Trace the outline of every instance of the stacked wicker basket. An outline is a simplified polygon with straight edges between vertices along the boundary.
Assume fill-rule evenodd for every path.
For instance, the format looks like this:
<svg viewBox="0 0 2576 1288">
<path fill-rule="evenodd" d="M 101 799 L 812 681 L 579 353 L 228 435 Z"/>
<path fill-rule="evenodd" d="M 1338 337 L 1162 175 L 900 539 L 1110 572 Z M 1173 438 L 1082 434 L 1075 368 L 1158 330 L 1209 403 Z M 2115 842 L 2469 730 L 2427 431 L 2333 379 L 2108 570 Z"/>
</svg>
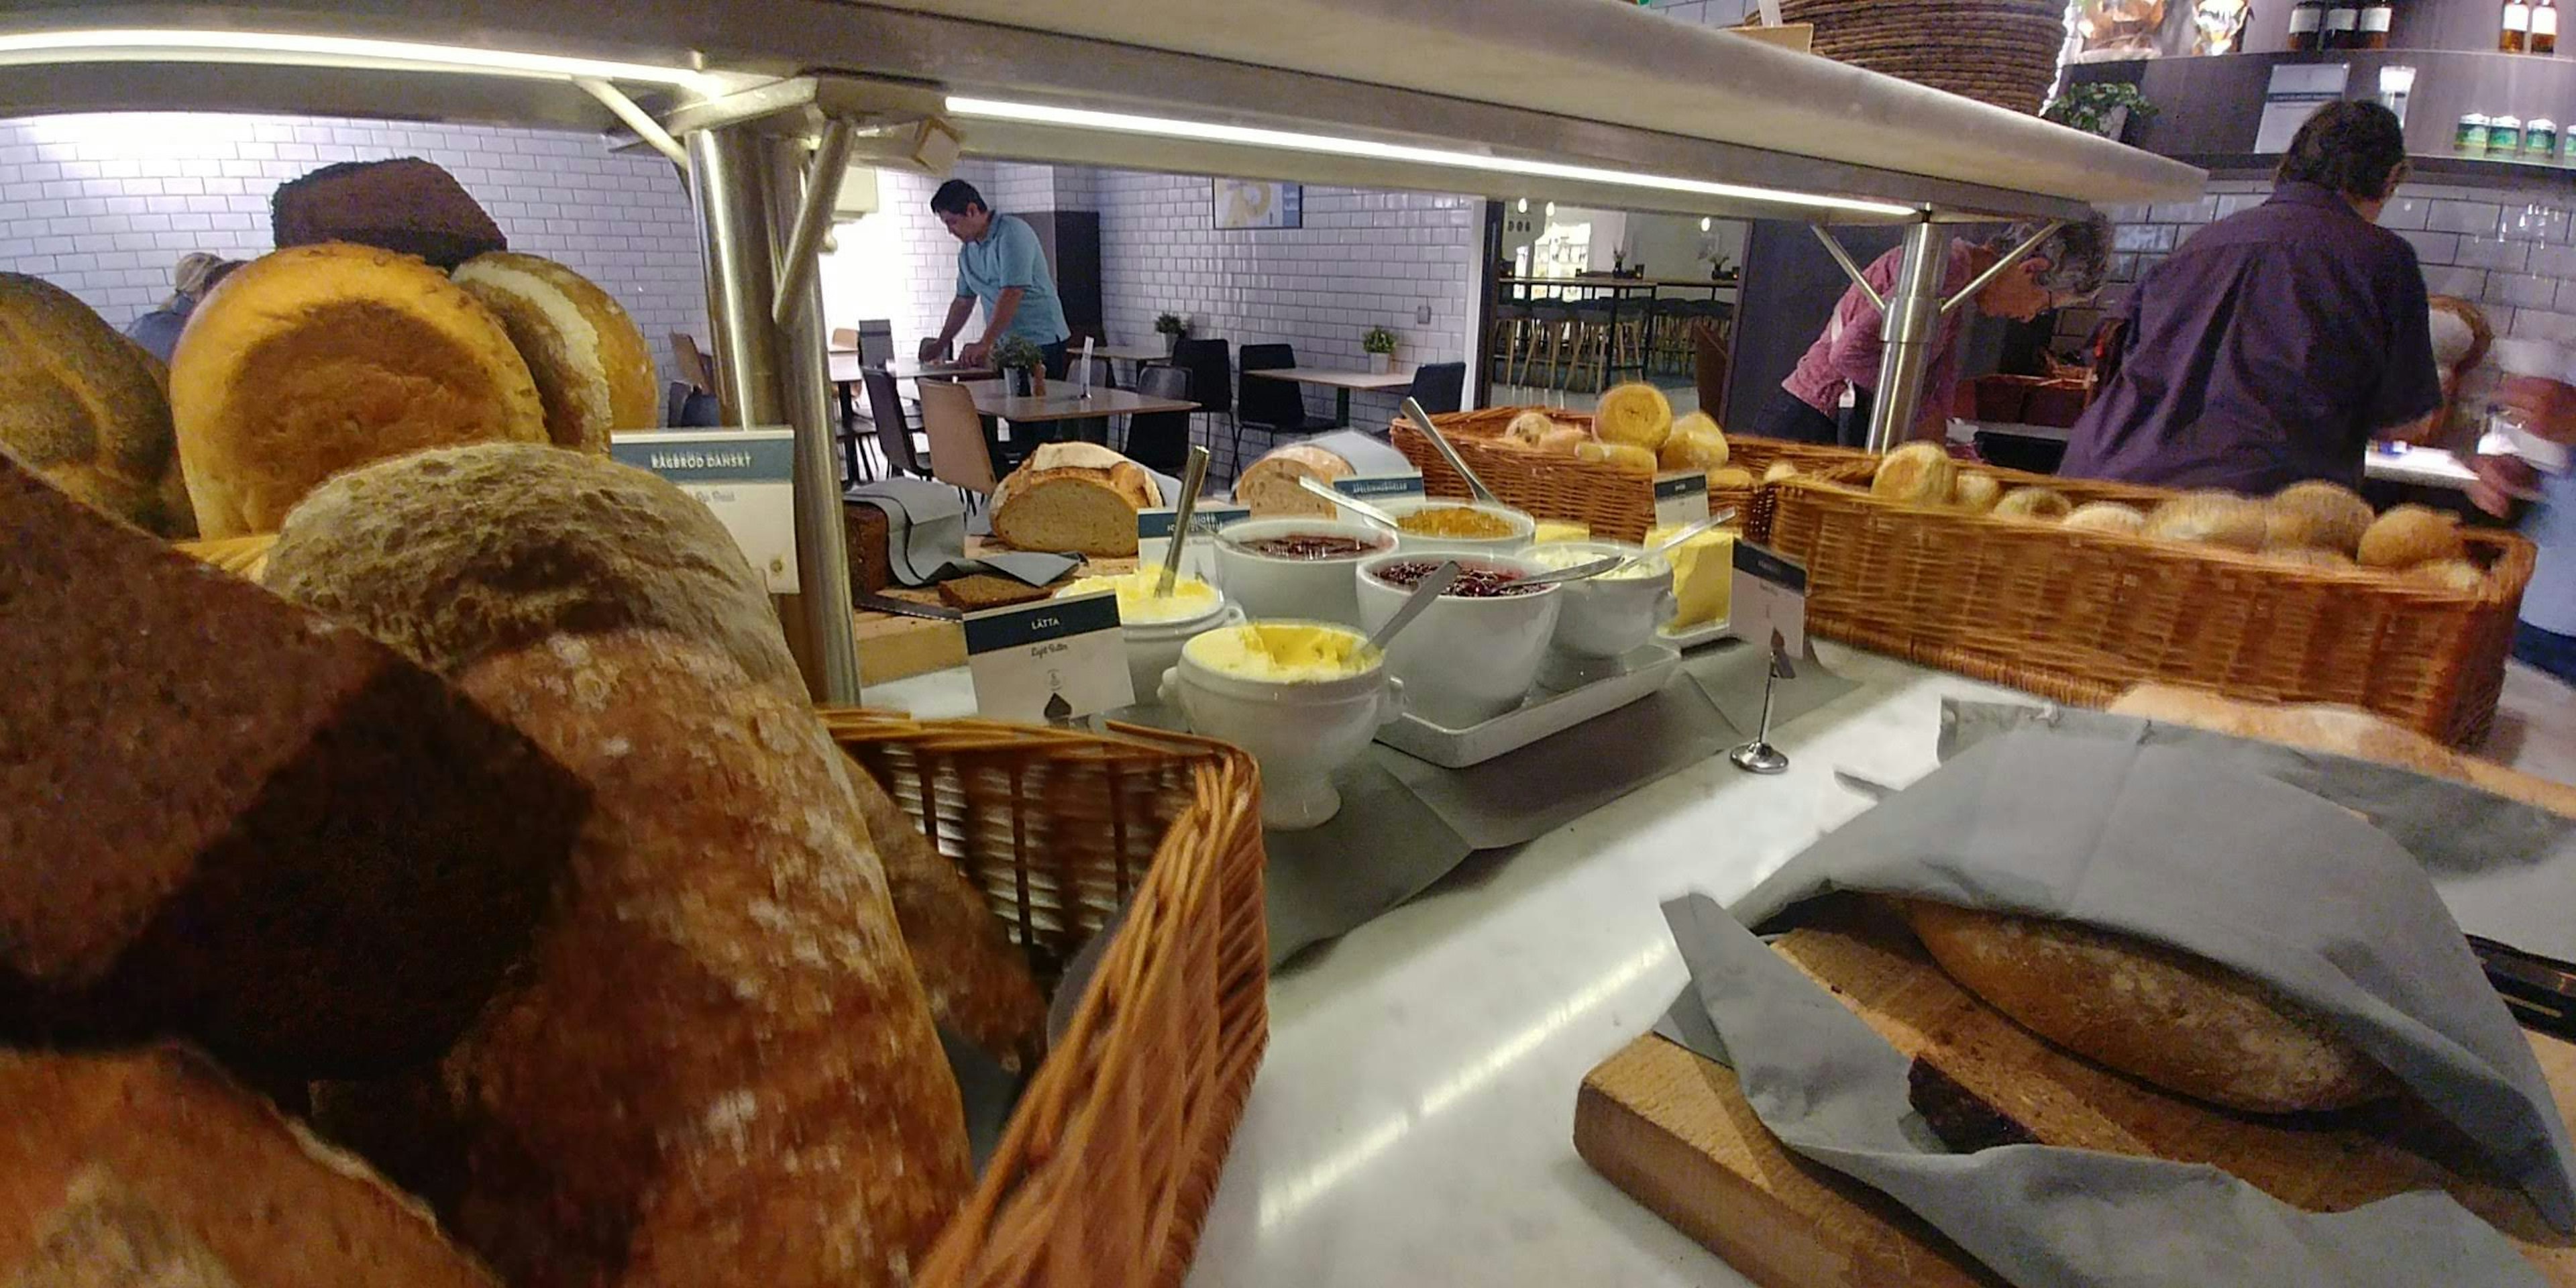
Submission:
<svg viewBox="0 0 2576 1288">
<path fill-rule="evenodd" d="M 2066 35 L 2064 0 L 1783 0 L 1783 19 L 1815 24 L 1814 53 L 2016 111 L 2036 114 L 2052 81 Z"/>
</svg>

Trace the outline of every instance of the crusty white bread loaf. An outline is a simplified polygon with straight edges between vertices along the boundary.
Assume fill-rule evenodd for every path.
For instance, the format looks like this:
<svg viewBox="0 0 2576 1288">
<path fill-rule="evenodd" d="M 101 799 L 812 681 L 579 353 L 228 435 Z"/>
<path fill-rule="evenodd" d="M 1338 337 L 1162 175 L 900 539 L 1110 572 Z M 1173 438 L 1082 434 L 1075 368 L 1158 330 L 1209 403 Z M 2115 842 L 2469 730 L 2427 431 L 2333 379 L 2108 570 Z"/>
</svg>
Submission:
<svg viewBox="0 0 2576 1288">
<path fill-rule="evenodd" d="M 1118 453 L 1094 444 L 1072 442 L 1041 445 L 1022 466 L 1000 482 L 992 497 L 993 533 L 998 540 L 1017 549 L 1116 557 L 1134 556 L 1136 550 L 1135 515 L 1141 509 L 1163 504 L 1159 486 L 1147 471 Z"/>
<path fill-rule="evenodd" d="M 0 1285 L 18 1288 L 322 1288 L 365 1285 L 411 1288 L 497 1288 L 491 1274 L 446 1239 L 419 1204 L 382 1183 L 357 1159 L 326 1147 L 193 1054 L 167 1047 L 112 1054 L 82 1055 L 0 1051 Z"/>
<path fill-rule="evenodd" d="M 466 1138 L 470 1172 L 453 1224 L 517 1288 L 618 1283 L 636 1288 L 695 1288 L 714 1283 L 796 1288 L 902 1285 L 972 1184 L 960 1098 L 906 950 L 843 757 L 809 707 L 750 680 L 721 655 L 667 633 L 623 632 L 556 639 L 474 665 L 462 687 L 586 778 L 599 805 L 575 850 L 572 876 L 522 975 L 447 1056 L 443 1072 Z"/>
<path fill-rule="evenodd" d="M 643 335 L 621 304 L 592 281 L 562 264 L 533 255 L 498 250 L 479 255 L 458 267 L 451 276 L 496 315 L 533 375 L 543 406 L 548 434 L 556 446 L 606 454 L 613 431 L 651 429 L 661 423 L 660 398 L 652 353 Z"/>
<path fill-rule="evenodd" d="M 1295 481 L 1302 476 L 1328 486 L 1355 473 L 1353 465 L 1339 454 L 1308 444 L 1287 444 L 1273 449 L 1244 470 L 1234 485 L 1234 499 L 1249 508 L 1253 518 L 1296 517 L 1334 518 L 1339 512 L 1333 504 L 1304 490 Z"/>
<path fill-rule="evenodd" d="M 524 444 L 487 444 L 417 453 L 345 473 L 317 489 L 290 513 L 261 575 L 267 588 L 361 628 L 432 669 L 451 674 L 484 655 L 533 643 L 553 634 L 644 627 L 671 631 L 716 647 L 761 681 L 798 695 L 806 693 L 763 583 L 723 524 L 703 504 L 652 473 L 595 456 Z"/>
<path fill-rule="evenodd" d="M 1936 962 L 1964 988 L 2041 1036 L 2085 1057 L 2170 1091 L 2249 1112 L 2281 1113 L 2343 1108 L 2395 1093 L 2396 1080 L 2318 1016 L 2250 978 L 2217 964 L 2130 936 L 2081 924 L 1904 899 L 1903 915 Z"/>
<path fill-rule="evenodd" d="M 432 1059 L 469 1023 L 526 944 L 585 809 L 581 787 L 528 742 L 380 643 L 188 557 L 75 501 L 0 455 L 0 672 L 13 678 L 0 688 L 0 1042 L 98 1044 L 182 1033 L 262 1079 L 353 1075 Z"/>
<path fill-rule="evenodd" d="M 166 391 L 158 362 L 103 321 L 78 298 L 42 280 L 16 273 L 0 273 L 0 449 L 84 503 L 167 538 L 194 536 L 195 520 L 180 473 Z"/>
<path fill-rule="evenodd" d="M 202 533 L 210 538 L 276 530 L 295 502 L 334 473 L 423 448 L 487 441 L 548 442 L 543 408 L 534 379 L 503 326 L 474 296 L 422 261 L 402 254 L 342 242 L 275 251 L 230 274 L 198 308 L 179 342 L 171 367 L 171 400 L 179 453 Z"/>
</svg>

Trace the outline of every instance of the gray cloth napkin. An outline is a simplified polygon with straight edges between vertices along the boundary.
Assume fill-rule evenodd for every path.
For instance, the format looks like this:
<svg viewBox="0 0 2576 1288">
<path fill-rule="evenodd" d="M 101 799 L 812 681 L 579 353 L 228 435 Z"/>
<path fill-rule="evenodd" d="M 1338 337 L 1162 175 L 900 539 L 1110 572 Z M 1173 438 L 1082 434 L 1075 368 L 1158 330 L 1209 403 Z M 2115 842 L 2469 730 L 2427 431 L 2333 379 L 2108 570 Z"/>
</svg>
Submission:
<svg viewBox="0 0 2576 1288">
<path fill-rule="evenodd" d="M 2130 933 L 2230 967 L 2313 1009 L 2478 1144 L 2560 1230 L 2576 1230 L 2576 1156 L 2530 1048 L 2416 860 L 2385 834 L 2321 797 L 2175 749 L 2023 729 L 1964 750 L 1922 781 L 1815 843 L 1731 909 L 1747 926 L 1758 926 L 1794 902 L 1836 889 L 1909 894 L 1948 903 L 2073 920 Z"/>
<path fill-rule="evenodd" d="M 921 586 L 976 572 L 992 572 L 1032 586 L 1050 585 L 1084 562 L 1079 555 L 1028 552 L 996 552 L 971 561 L 964 556 L 967 533 L 964 504 L 954 487 L 924 480 L 892 479 L 858 485 L 844 494 L 845 503 L 864 503 L 885 512 L 889 522 L 889 552 L 892 575 L 900 585 Z"/>
</svg>

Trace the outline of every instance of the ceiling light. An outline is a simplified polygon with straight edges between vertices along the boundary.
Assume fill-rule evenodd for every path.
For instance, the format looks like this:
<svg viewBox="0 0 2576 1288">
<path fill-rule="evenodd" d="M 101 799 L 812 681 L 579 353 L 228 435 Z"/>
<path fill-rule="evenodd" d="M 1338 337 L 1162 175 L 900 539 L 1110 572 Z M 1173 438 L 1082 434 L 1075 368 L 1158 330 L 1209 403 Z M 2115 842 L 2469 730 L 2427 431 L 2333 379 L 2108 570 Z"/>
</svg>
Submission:
<svg viewBox="0 0 2576 1288">
<path fill-rule="evenodd" d="M 1518 199 L 1516 207 L 1518 213 L 1527 213 L 1529 206 L 1526 196 Z"/>
<path fill-rule="evenodd" d="M 957 117 L 991 119 L 1236 144 L 1251 147 L 1382 160 L 1453 169 L 1495 171 L 1544 178 L 1800 206 L 1896 218 L 1915 213 L 1903 205 L 1672 176 L 1666 176 L 1319 134 L 951 95 L 947 109 Z"/>
<path fill-rule="evenodd" d="M 1551 201 L 1546 204 L 1544 211 L 1545 216 L 1550 219 L 1554 218 L 1557 210 L 1556 203 Z"/>
<path fill-rule="evenodd" d="M 1702 217 L 1699 222 L 1700 231 L 1705 232 L 1711 231 L 1713 226 L 1713 220 L 1708 217 Z"/>
<path fill-rule="evenodd" d="M 581 78 L 674 85 L 707 92 L 715 79 L 687 69 L 491 49 L 293 33 L 159 29 L 86 29 L 0 34 L 0 66 L 89 62 L 193 62 L 250 63 L 444 72 L 558 80 Z"/>
</svg>

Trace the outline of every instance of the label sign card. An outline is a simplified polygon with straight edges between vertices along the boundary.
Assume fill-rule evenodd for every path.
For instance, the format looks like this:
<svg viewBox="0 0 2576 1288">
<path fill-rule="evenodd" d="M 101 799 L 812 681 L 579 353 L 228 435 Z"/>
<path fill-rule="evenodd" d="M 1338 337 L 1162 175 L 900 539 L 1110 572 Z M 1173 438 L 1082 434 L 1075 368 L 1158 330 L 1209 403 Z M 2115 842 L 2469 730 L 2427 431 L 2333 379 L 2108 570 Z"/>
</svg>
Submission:
<svg viewBox="0 0 2576 1288">
<path fill-rule="evenodd" d="M 1000 608 L 968 615 L 962 622 L 978 713 L 988 718 L 1032 724 L 1058 722 L 1130 705 L 1136 701 L 1114 592 Z"/>
<path fill-rule="evenodd" d="M 1215 580 L 1214 534 L 1225 526 L 1250 519 L 1250 509 L 1245 505 L 1216 502 L 1203 498 L 1192 515 L 1192 536 L 1180 570 L 1183 575 Z M 1141 509 L 1137 516 L 1138 551 L 1137 560 L 1139 570 L 1159 570 L 1165 556 L 1178 513 L 1172 506 Z"/>
<path fill-rule="evenodd" d="M 1333 487 L 1344 495 L 1370 502 L 1382 500 L 1426 496 L 1424 476 L 1419 471 L 1382 473 L 1359 473 L 1333 481 Z"/>
<path fill-rule="evenodd" d="M 1708 479 L 1703 471 L 1692 470 L 1658 475 L 1654 483 L 1656 526 L 1692 523 L 1705 519 L 1710 515 Z"/>
<path fill-rule="evenodd" d="M 1760 646 L 1771 645 L 1792 659 L 1808 656 L 1804 627 L 1804 605 L 1809 577 L 1804 567 L 1769 550 L 1740 539 L 1733 546 L 1729 634 Z"/>
<path fill-rule="evenodd" d="M 729 530 L 772 594 L 794 594 L 798 589 L 793 503 L 794 451 L 793 430 L 784 428 L 622 433 L 612 436 L 611 455 L 615 461 L 651 471 L 707 505 Z"/>
</svg>

